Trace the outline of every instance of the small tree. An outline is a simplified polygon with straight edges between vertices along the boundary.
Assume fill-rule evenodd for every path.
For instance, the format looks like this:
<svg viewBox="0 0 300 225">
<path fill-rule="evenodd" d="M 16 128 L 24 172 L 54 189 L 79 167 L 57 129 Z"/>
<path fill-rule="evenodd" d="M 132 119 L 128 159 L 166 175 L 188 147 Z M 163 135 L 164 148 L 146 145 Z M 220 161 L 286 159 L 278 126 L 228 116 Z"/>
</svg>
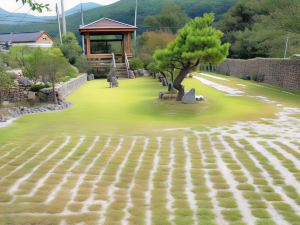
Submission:
<svg viewBox="0 0 300 225">
<path fill-rule="evenodd" d="M 16 68 L 23 68 L 25 65 L 25 60 L 26 56 L 27 56 L 32 53 L 33 50 L 34 49 L 27 46 L 14 46 L 10 48 L 8 55 L 8 62 L 9 66 Z"/>
<path fill-rule="evenodd" d="M 32 54 L 26 57 L 25 60 L 25 66 L 23 70 L 23 75 L 28 78 L 32 80 L 35 84 L 42 76 L 42 75 L 39 68 L 41 63 L 41 59 L 42 59 L 44 54 L 47 54 L 41 48 L 37 48 L 33 50 Z"/>
<path fill-rule="evenodd" d="M 87 58 L 85 55 L 82 55 L 76 58 L 75 68 L 76 67 L 77 67 L 80 73 L 84 73 L 88 72 L 89 68 L 89 66 Z"/>
<path fill-rule="evenodd" d="M 0 89 L 5 89 L 11 87 L 14 83 L 14 79 L 15 79 L 14 75 L 7 73 L 6 72 L 4 68 L 5 67 L 0 66 Z"/>
<path fill-rule="evenodd" d="M 59 46 L 64 55 L 69 61 L 73 66 L 76 62 L 76 59 L 82 54 L 82 50 L 74 34 L 75 33 L 69 32 L 61 38 L 63 43 Z"/>
<path fill-rule="evenodd" d="M 211 26 L 214 20 L 214 14 L 206 14 L 201 18 L 196 18 L 187 24 L 180 30 L 175 40 L 168 45 L 165 49 L 157 50 L 154 55 L 160 69 L 165 71 L 169 71 L 172 73 L 178 71 L 178 74 L 175 79 L 173 85 L 178 92 L 177 100 L 181 101 L 185 92 L 182 83 L 188 73 L 197 67 L 200 63 L 205 64 L 210 64 L 216 65 L 225 59 L 228 54 L 229 44 L 222 44 L 221 40 L 223 33 Z"/>
<path fill-rule="evenodd" d="M 66 58 L 65 59 L 62 53 L 59 48 L 55 48 L 48 51 L 47 54 L 42 54 L 40 58 L 40 63 L 38 69 L 38 73 L 42 74 L 43 80 L 47 82 L 50 82 L 52 87 L 53 100 L 54 104 L 57 104 L 57 99 L 55 89 L 55 84 L 63 74 L 69 66 L 69 64 Z"/>
</svg>

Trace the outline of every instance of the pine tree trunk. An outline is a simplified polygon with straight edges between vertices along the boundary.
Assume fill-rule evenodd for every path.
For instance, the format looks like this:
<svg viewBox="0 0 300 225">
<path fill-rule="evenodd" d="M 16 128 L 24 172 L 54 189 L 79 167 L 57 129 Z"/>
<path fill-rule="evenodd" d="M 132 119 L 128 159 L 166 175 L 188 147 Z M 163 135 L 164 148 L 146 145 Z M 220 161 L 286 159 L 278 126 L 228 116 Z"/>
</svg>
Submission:
<svg viewBox="0 0 300 225">
<path fill-rule="evenodd" d="M 175 79 L 173 83 L 173 87 L 177 90 L 178 90 L 177 99 L 175 100 L 180 101 L 182 101 L 183 95 L 184 97 L 185 91 L 184 86 L 181 84 L 182 82 L 185 78 L 189 72 L 190 68 L 191 67 L 186 67 L 181 70 L 179 74 Z"/>
</svg>

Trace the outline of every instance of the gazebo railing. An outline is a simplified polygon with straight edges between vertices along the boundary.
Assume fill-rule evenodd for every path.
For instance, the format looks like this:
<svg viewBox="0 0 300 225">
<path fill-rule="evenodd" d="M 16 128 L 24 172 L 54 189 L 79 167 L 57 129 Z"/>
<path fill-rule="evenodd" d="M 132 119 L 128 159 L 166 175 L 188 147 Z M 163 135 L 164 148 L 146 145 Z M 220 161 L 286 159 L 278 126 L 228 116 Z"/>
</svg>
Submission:
<svg viewBox="0 0 300 225">
<path fill-rule="evenodd" d="M 115 69 L 116 67 L 116 62 L 115 55 L 116 54 L 112 53 L 112 65 Z"/>
<path fill-rule="evenodd" d="M 130 66 L 127 54 L 125 51 L 125 60 L 126 68 L 128 76 L 129 79 L 130 77 L 129 70 Z"/>
</svg>

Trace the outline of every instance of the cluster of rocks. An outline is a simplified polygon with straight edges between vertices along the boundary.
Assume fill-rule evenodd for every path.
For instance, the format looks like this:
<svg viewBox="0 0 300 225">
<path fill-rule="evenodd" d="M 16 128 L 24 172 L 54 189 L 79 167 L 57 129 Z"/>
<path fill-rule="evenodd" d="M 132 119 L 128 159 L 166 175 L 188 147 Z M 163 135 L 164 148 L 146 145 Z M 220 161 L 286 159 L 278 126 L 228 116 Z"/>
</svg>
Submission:
<svg viewBox="0 0 300 225">
<path fill-rule="evenodd" d="M 194 88 L 192 89 L 188 92 L 186 92 L 182 99 L 182 102 L 185 104 L 194 104 L 198 101 L 203 101 L 204 99 L 204 97 L 202 96 L 196 96 L 196 92 Z"/>
<path fill-rule="evenodd" d="M 129 79 L 135 79 L 135 74 L 133 70 L 129 70 Z"/>
<path fill-rule="evenodd" d="M 142 69 L 138 69 L 140 70 L 135 70 L 134 73 L 136 76 L 150 76 L 150 74 L 148 70 Z"/>
<path fill-rule="evenodd" d="M 47 104 L 40 106 L 32 107 L 28 107 L 22 106 L 10 108 L 6 110 L 0 114 L 0 122 L 5 122 L 13 118 L 17 118 L 24 115 L 29 114 L 37 113 L 54 111 L 58 111 L 66 109 L 70 107 L 71 107 L 71 103 L 67 102 L 61 102 L 57 104 Z"/>
<path fill-rule="evenodd" d="M 95 79 L 95 75 L 93 74 L 88 74 L 87 77 L 87 81 L 91 81 Z"/>
</svg>

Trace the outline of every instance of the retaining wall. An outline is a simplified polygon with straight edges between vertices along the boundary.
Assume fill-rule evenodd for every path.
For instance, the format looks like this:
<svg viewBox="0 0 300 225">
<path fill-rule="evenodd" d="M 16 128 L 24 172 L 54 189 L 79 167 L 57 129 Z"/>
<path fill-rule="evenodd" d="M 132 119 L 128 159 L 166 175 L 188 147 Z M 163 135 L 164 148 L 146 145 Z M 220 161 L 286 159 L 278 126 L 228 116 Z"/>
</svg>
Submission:
<svg viewBox="0 0 300 225">
<path fill-rule="evenodd" d="M 262 58 L 257 58 L 253 59 L 246 60 L 236 59 L 226 59 L 223 63 L 216 67 L 216 72 L 219 73 L 229 75 L 240 78 L 245 78 L 249 77 L 253 80 L 270 84 L 291 90 L 300 91 L 300 61 L 298 60 L 272 59 Z"/>
<path fill-rule="evenodd" d="M 55 89 L 56 89 L 56 93 L 58 101 L 64 101 L 65 98 L 70 94 L 80 87 L 82 85 L 87 82 L 87 74 L 84 74 L 76 78 L 74 78 L 60 85 L 57 85 Z M 38 92 L 38 96 L 41 102 L 51 102 L 53 101 L 53 97 L 52 88 L 46 88 L 41 90 Z"/>
<path fill-rule="evenodd" d="M 15 86 L 8 89 L 0 89 L 0 103 L 5 101 L 12 102 L 16 102 L 25 101 L 29 99 L 30 95 L 31 92 L 29 90 L 30 88 L 23 86 Z"/>
</svg>

